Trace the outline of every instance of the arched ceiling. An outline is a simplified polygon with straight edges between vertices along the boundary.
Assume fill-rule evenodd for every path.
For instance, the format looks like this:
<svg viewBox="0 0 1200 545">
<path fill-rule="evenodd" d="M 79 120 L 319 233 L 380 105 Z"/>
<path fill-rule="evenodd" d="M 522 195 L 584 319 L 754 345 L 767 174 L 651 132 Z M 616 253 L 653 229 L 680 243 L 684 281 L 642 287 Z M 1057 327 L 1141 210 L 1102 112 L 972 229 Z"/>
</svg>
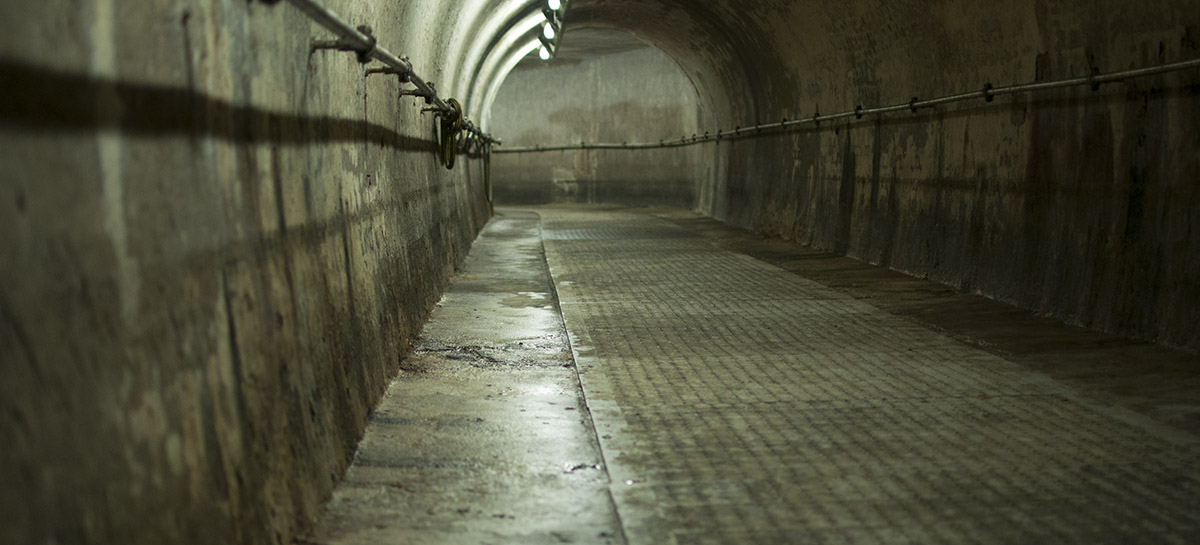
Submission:
<svg viewBox="0 0 1200 545">
<path fill-rule="evenodd" d="M 795 2 L 781 1 L 739 2 L 735 1 L 703 2 L 675 0 L 572 0 L 566 8 L 565 41 L 575 31 L 586 29 L 616 30 L 628 33 L 663 51 L 676 61 L 692 81 L 705 103 L 714 107 L 706 111 L 713 125 L 731 125 L 756 116 L 754 97 L 764 91 L 788 85 L 785 71 L 777 69 L 781 62 L 771 56 L 776 48 L 764 36 L 762 23 L 771 20 L 774 10 L 784 9 Z M 513 0 L 505 2 L 472 2 L 477 14 L 470 19 L 480 23 L 470 26 L 469 44 L 456 48 L 459 71 L 456 88 L 465 97 L 469 115 L 486 123 L 488 107 L 504 79 L 519 62 L 537 50 L 545 0 Z M 586 50 L 588 46 L 578 46 L 575 50 Z"/>
<path fill-rule="evenodd" d="M 610 55 L 639 50 L 652 49 L 650 45 L 627 32 L 582 28 L 572 28 L 571 32 L 565 34 L 559 42 L 557 53 L 552 61 L 543 61 L 535 54 L 540 42 L 535 42 L 530 51 L 519 51 L 506 60 L 506 65 L 497 73 L 506 75 L 502 78 L 495 78 L 484 96 L 482 103 L 482 113 L 479 119 L 485 124 L 490 122 L 493 105 L 505 83 L 514 78 L 526 77 L 530 70 L 552 69 L 576 65 Z M 497 131 L 507 133 L 507 127 L 496 127 Z M 553 94 L 557 90 L 547 87 L 544 92 Z M 631 93 L 635 93 L 637 89 L 630 89 Z"/>
<path fill-rule="evenodd" d="M 571 0 L 565 8 L 565 36 L 578 29 L 604 29 L 628 32 L 668 54 L 684 70 L 711 109 L 705 112 L 714 128 L 810 116 L 814 113 L 851 109 L 856 104 L 902 103 L 912 96 L 931 97 L 979 88 L 987 81 L 999 84 L 1087 73 L 1093 64 L 1104 70 L 1157 63 L 1145 53 L 1149 44 L 1157 47 L 1160 57 L 1177 60 L 1183 53 L 1179 36 L 1200 21 L 1194 1 L 1154 0 L 1110 0 L 1102 10 L 1085 0 L 1067 0 L 1050 7 L 1034 0 L 999 0 L 983 3 L 960 0 L 856 0 L 848 3 L 802 0 Z M 454 45 L 455 88 L 466 100 L 470 116 L 484 120 L 488 102 L 513 67 L 535 49 L 545 0 L 464 0 L 457 35 L 466 37 L 462 45 Z M 1038 67 L 1038 57 L 1067 59 L 1049 67 Z"/>
</svg>

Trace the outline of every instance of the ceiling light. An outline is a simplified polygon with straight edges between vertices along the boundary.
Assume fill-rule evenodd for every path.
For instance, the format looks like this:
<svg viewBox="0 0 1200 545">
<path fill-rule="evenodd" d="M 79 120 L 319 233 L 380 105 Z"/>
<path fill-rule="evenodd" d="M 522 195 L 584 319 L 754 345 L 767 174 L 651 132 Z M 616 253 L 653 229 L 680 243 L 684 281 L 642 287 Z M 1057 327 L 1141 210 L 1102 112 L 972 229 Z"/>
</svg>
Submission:
<svg viewBox="0 0 1200 545">
<path fill-rule="evenodd" d="M 544 46 L 540 47 L 539 55 L 540 59 L 544 61 L 550 59 L 550 53 L 548 49 Z"/>
<path fill-rule="evenodd" d="M 560 0 L 548 0 L 548 5 L 549 9 L 553 10 L 557 10 L 561 8 L 561 4 Z"/>
<path fill-rule="evenodd" d="M 555 36 L 555 32 L 553 26 L 548 21 L 544 26 L 543 34 L 546 39 L 553 40 Z"/>
</svg>

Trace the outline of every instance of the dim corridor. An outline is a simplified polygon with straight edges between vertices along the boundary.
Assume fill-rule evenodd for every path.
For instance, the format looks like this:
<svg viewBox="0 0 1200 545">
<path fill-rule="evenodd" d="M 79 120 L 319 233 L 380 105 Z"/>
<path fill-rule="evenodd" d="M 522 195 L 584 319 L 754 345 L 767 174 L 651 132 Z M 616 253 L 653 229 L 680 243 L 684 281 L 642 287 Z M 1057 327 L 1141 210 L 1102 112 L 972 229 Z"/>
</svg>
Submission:
<svg viewBox="0 0 1200 545">
<path fill-rule="evenodd" d="M 820 253 L 774 254 L 681 210 L 572 206 L 498 210 L 428 322 L 414 350 L 375 413 L 348 473 L 306 543 L 1133 543 L 1192 543 L 1200 536 L 1200 438 L 1196 434 L 1195 374 L 1172 370 L 1195 365 L 1193 356 L 1134 343 L 1074 338 L 1039 320 L 992 310 L 991 322 L 967 335 L 949 306 L 930 317 L 911 310 L 936 304 L 905 293 L 929 290 L 928 283 L 902 278 L 870 283 L 866 266 L 832 273 L 861 280 L 840 286 L 810 263 L 848 264 Z M 1123 357 L 1142 383 L 1123 382 L 1116 374 L 1081 376 L 1070 369 L 1113 366 Z M 1063 339 L 1058 350 L 1035 349 L 1038 328 Z"/>
</svg>

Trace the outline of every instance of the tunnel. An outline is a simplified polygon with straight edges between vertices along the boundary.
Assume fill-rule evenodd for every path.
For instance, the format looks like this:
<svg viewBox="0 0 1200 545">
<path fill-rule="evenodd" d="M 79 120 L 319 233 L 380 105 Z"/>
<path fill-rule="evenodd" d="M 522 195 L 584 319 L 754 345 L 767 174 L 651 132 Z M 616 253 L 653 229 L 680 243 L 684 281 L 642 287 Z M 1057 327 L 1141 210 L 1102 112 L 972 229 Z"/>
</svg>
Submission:
<svg viewBox="0 0 1200 545">
<path fill-rule="evenodd" d="M 255 544 L 1196 543 L 1200 538 L 1200 2 L 1193 0 L 710 0 L 2 0 L 0 10 L 0 544 Z"/>
</svg>

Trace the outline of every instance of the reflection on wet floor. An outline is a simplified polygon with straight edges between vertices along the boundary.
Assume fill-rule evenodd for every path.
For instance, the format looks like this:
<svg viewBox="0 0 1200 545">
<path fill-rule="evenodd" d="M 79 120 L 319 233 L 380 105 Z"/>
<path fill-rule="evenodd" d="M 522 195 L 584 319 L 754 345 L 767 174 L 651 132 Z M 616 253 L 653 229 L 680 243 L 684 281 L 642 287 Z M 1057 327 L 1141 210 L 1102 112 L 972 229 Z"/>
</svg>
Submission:
<svg viewBox="0 0 1200 545">
<path fill-rule="evenodd" d="M 433 313 L 413 351 L 374 414 L 351 467 L 307 542 L 327 544 L 407 543 L 430 544 L 471 543 L 622 543 L 608 490 L 608 483 L 545 265 L 536 214 L 512 212 L 498 214 L 475 243 L 468 260 Z"/>
<path fill-rule="evenodd" d="M 480 238 L 377 411 L 350 470 L 309 543 L 830 543 L 1197 542 L 1200 529 L 1200 437 L 1136 403 L 1047 377 L 1026 361 L 1007 359 L 941 333 L 931 326 L 881 310 L 886 301 L 869 301 L 723 247 L 668 214 L 576 207 L 500 212 Z"/>
</svg>

